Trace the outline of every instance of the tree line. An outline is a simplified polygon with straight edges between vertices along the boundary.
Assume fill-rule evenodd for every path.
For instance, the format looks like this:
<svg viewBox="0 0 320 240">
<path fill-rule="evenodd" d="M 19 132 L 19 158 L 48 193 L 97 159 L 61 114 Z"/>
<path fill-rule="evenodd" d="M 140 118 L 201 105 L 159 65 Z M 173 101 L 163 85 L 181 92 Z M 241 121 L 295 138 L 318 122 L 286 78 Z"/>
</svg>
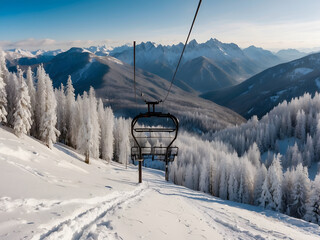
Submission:
<svg viewBox="0 0 320 240">
<path fill-rule="evenodd" d="M 13 129 L 14 132 L 19 138 L 24 134 L 30 135 L 44 142 L 50 148 L 58 141 L 63 143 L 76 149 L 81 153 L 85 155 L 85 162 L 89 164 L 89 157 L 100 158 L 110 161 L 112 159 L 121 162 L 127 161 L 129 145 L 129 120 L 121 118 L 115 118 L 111 107 L 104 107 L 102 100 L 96 98 L 94 89 L 91 87 L 89 92 L 85 92 L 81 95 L 75 96 L 75 90 L 72 84 L 71 76 L 68 77 L 66 87 L 62 84 L 58 89 L 54 89 L 52 81 L 42 65 L 39 65 L 34 74 L 29 66 L 25 73 L 17 66 L 17 73 L 8 71 L 5 61 L 4 54 L 0 52 L 0 123 L 5 124 Z"/>
</svg>

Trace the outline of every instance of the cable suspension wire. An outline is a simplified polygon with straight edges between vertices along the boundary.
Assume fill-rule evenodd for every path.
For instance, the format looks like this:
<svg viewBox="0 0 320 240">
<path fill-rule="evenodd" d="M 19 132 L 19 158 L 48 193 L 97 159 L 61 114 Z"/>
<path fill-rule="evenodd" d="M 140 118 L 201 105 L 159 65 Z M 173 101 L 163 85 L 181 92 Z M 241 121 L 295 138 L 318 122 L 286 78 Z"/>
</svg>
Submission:
<svg viewBox="0 0 320 240">
<path fill-rule="evenodd" d="M 133 57 L 134 61 L 134 88 L 135 102 L 137 106 L 136 88 L 136 85 L 135 74 L 136 76 L 135 71 L 135 53 L 136 41 L 133 41 L 133 51 L 134 59 Z"/>
<path fill-rule="evenodd" d="M 144 102 L 147 102 L 141 89 L 137 88 L 136 86 L 136 41 L 133 41 L 133 63 L 134 67 L 133 65 L 134 71 L 134 80 L 133 78 L 134 84 L 134 93 L 136 106 L 138 109 L 137 96 L 137 89 L 141 92 L 140 93 L 139 95 Z"/>
<path fill-rule="evenodd" d="M 200 6 L 202 2 L 202 0 L 199 0 L 199 2 L 194 18 L 190 29 L 186 40 L 180 57 L 176 68 L 173 76 L 167 93 L 164 99 L 159 101 L 160 102 L 165 102 L 171 90 L 173 83 L 174 80 L 176 75 L 181 61 L 187 44 L 190 36 L 196 19 Z"/>
</svg>

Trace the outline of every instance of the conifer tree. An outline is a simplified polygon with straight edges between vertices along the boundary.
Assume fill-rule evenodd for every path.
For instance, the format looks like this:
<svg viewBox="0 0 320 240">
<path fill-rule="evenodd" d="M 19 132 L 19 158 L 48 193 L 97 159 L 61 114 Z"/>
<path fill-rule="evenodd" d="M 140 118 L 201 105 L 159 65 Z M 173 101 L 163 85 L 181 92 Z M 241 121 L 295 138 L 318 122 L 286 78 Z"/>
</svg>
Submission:
<svg viewBox="0 0 320 240">
<path fill-rule="evenodd" d="M 79 110 L 78 114 L 81 120 L 80 121 L 79 132 L 77 140 L 77 148 L 79 151 L 85 155 L 85 163 L 89 164 L 90 160 L 89 161 L 90 155 L 90 149 L 92 149 L 91 145 L 93 144 L 92 127 L 91 119 L 90 114 L 87 114 L 91 111 L 89 110 L 90 106 L 90 101 L 88 97 L 87 92 L 84 92 L 82 98 L 78 98 Z"/>
<path fill-rule="evenodd" d="M 59 140 L 60 142 L 65 143 L 66 141 L 67 130 L 66 127 L 66 97 L 64 91 L 64 87 L 62 83 L 59 89 L 54 89 L 57 103 L 57 129 L 58 129 L 60 133 Z"/>
<path fill-rule="evenodd" d="M 14 114 L 17 102 L 16 103 L 18 92 L 19 84 L 18 79 L 16 74 L 14 73 L 9 72 L 5 78 L 6 80 L 6 84 L 7 102 L 7 122 L 9 126 L 13 127 L 14 125 L 14 119 L 13 114 Z"/>
<path fill-rule="evenodd" d="M 304 219 L 310 222 L 312 222 L 320 225 L 320 174 L 318 173 L 313 183 L 312 184 L 312 188 L 310 194 L 310 199 L 307 203 L 306 208 L 306 213 L 304 217 Z"/>
<path fill-rule="evenodd" d="M 35 110 L 35 124 L 36 134 L 40 140 L 42 138 L 41 136 L 40 129 L 44 129 L 44 125 L 43 127 L 44 122 L 42 119 L 45 111 L 46 109 L 47 90 L 46 89 L 46 74 L 44 69 L 42 65 L 39 65 L 37 69 L 37 76 L 36 74 L 37 80 L 36 103 L 37 102 Z"/>
<path fill-rule="evenodd" d="M 259 205 L 261 204 L 260 199 L 260 197 L 262 193 L 262 187 L 266 178 L 267 174 L 267 170 L 264 164 L 262 164 L 259 168 L 257 172 L 256 172 L 254 184 L 254 203 L 255 205 Z"/>
<path fill-rule="evenodd" d="M 25 80 L 23 76 L 23 72 L 18 68 L 19 88 L 17 94 L 16 105 L 15 110 L 13 114 L 13 120 L 14 118 L 13 126 L 15 134 L 20 137 L 23 134 L 28 134 L 32 124 L 31 113 L 32 110 L 28 88 L 26 84 Z"/>
<path fill-rule="evenodd" d="M 306 213 L 306 205 L 309 200 L 310 188 L 310 181 L 308 177 L 308 171 L 306 167 L 303 167 L 301 163 L 295 168 L 297 169 L 293 172 L 294 176 L 293 186 L 292 193 L 293 202 L 291 206 L 290 207 L 290 215 L 298 218 L 302 218 Z"/>
<path fill-rule="evenodd" d="M 7 120 L 6 115 L 7 117 L 7 110 L 6 112 L 7 102 L 7 96 L 5 88 L 5 84 L 6 85 L 4 81 L 1 66 L 0 69 L 0 125 L 2 121 L 3 122 L 6 122 Z"/>
<path fill-rule="evenodd" d="M 32 136 L 36 136 L 35 124 L 35 120 L 36 102 L 36 91 L 34 83 L 34 79 L 33 74 L 30 67 L 28 67 L 26 77 L 26 81 L 28 88 L 28 92 L 30 97 L 31 109 L 31 114 L 32 124 L 30 132 Z"/>
<path fill-rule="evenodd" d="M 75 92 L 74 88 L 72 84 L 71 76 L 69 76 L 68 79 L 66 89 L 66 105 L 65 103 L 66 110 L 65 108 L 66 114 L 65 112 L 66 118 L 66 144 L 71 146 L 76 147 L 78 127 L 76 119 L 77 117 L 77 112 L 78 110 L 76 105 L 75 96 Z"/>
<path fill-rule="evenodd" d="M 97 100 L 95 96 L 95 92 L 93 88 L 94 87 L 90 87 L 89 94 L 89 105 L 90 103 L 89 112 L 91 120 L 90 121 L 92 125 L 92 127 L 90 129 L 92 138 L 91 139 L 92 143 L 90 146 L 90 153 L 94 158 L 98 158 L 99 156 L 99 147 L 100 145 L 101 131 L 98 117 L 97 104 Z"/>
<path fill-rule="evenodd" d="M 45 74 L 45 73 L 43 68 L 43 72 L 45 75 L 44 80 L 44 92 L 43 97 L 44 95 L 44 101 L 43 108 L 39 109 L 44 112 L 40 115 L 39 130 L 39 134 L 40 140 L 44 141 L 47 146 L 51 149 L 52 149 L 53 145 L 56 141 L 60 133 L 56 128 L 57 118 L 56 114 L 56 110 L 57 104 L 51 80 L 49 76 Z"/>
</svg>

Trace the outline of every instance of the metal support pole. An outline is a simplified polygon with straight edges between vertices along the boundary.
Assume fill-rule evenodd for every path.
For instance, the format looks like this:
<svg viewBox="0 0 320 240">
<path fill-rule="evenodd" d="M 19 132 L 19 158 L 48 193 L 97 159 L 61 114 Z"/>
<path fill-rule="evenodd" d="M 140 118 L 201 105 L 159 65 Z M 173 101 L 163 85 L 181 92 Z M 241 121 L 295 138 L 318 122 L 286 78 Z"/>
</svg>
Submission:
<svg viewBox="0 0 320 240">
<path fill-rule="evenodd" d="M 165 168 L 165 180 L 168 181 L 169 180 L 168 171 L 168 149 L 167 147 L 165 158 L 166 167 Z"/>
<path fill-rule="evenodd" d="M 139 159 L 139 183 L 142 183 L 142 159 Z"/>
</svg>

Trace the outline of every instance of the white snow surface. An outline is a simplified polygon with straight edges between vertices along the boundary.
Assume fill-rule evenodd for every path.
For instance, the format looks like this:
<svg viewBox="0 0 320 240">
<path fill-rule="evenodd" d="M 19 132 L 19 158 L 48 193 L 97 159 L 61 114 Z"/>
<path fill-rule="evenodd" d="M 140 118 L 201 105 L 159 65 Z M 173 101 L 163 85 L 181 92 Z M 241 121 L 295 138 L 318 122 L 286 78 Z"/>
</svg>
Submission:
<svg viewBox="0 0 320 240">
<path fill-rule="evenodd" d="M 179 186 L 164 181 L 164 175 L 162 171 L 143 168 L 143 184 L 137 184 L 138 173 L 136 166 L 125 167 L 116 163 L 109 164 L 101 160 L 91 159 L 89 166 L 83 162 L 84 157 L 68 147 L 58 144 L 51 150 L 38 141 L 26 136 L 18 138 L 6 128 L 0 127 L 0 167 L 1 171 L 0 194 L 0 239 L 153 239 L 262 239 L 319 239 L 320 233 L 320 227 L 316 225 L 275 212 L 252 206 L 219 199 L 201 192 L 195 191 Z"/>
<path fill-rule="evenodd" d="M 293 72 L 295 73 L 293 74 L 298 74 L 305 75 L 313 71 L 313 69 L 307 68 L 296 68 Z"/>
</svg>

